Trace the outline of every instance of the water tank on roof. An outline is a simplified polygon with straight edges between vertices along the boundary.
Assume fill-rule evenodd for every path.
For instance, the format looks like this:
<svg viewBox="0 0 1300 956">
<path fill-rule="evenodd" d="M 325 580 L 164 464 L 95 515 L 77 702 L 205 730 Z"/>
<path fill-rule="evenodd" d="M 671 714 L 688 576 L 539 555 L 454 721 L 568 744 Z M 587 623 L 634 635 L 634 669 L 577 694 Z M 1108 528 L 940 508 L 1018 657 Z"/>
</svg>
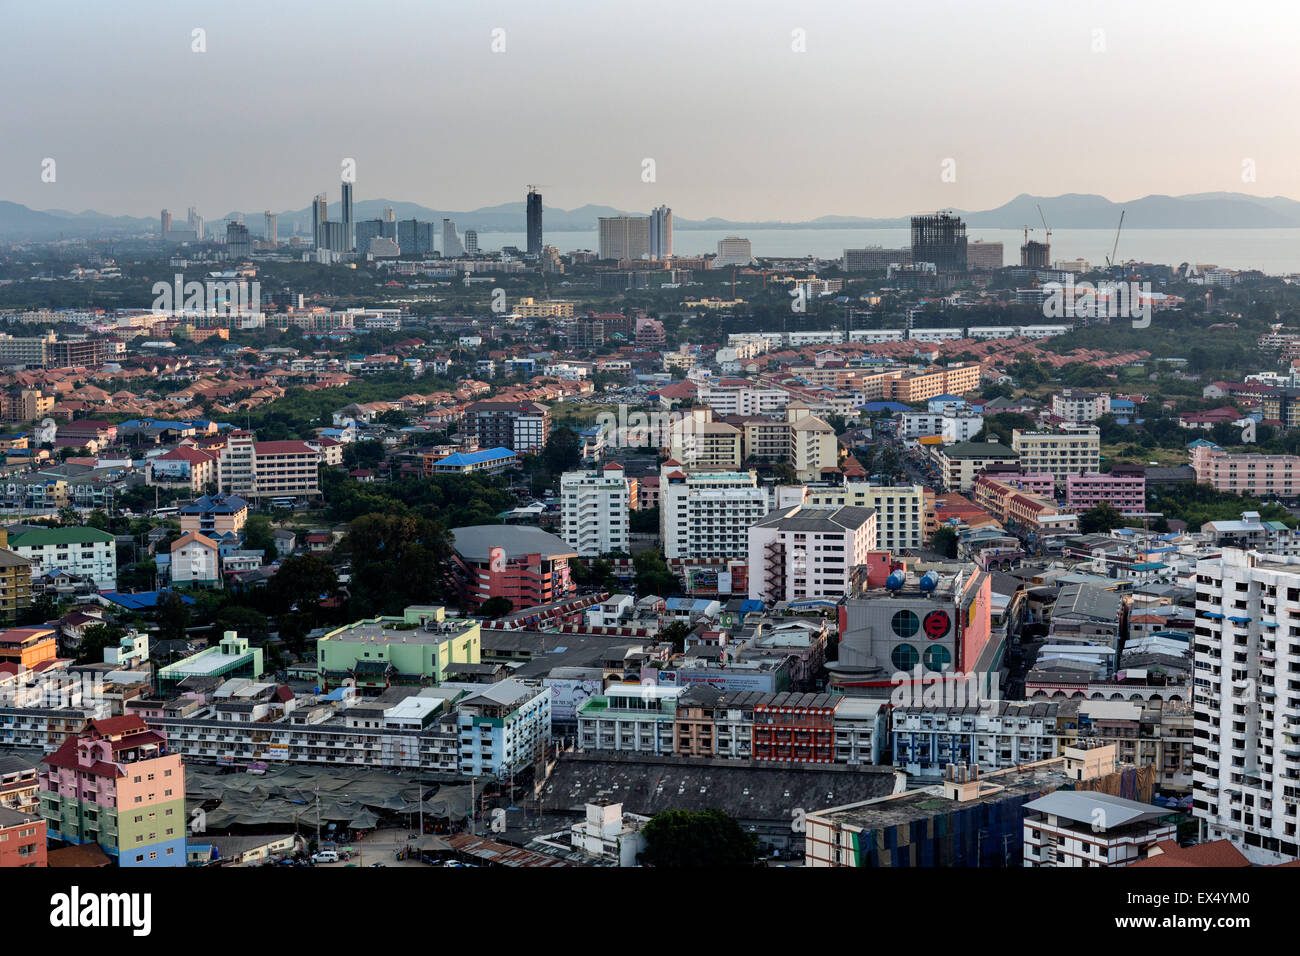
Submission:
<svg viewBox="0 0 1300 956">
<path fill-rule="evenodd" d="M 934 571 L 929 571 L 920 578 L 919 586 L 922 592 L 930 592 L 937 588 L 940 579 L 938 573 Z"/>
<path fill-rule="evenodd" d="M 893 591 L 901 590 L 904 585 L 906 577 L 905 573 L 902 569 L 891 572 L 885 583 L 887 589 Z"/>
</svg>

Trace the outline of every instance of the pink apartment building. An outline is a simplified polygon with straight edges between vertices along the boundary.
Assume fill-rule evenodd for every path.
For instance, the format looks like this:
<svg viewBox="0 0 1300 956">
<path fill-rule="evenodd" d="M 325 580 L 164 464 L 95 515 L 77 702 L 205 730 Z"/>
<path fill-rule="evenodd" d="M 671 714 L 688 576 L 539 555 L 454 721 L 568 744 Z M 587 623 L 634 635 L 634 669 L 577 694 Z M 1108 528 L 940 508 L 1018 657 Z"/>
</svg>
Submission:
<svg viewBox="0 0 1300 956">
<path fill-rule="evenodd" d="M 1143 513 L 1146 509 L 1145 470 L 1140 466 L 1115 466 L 1109 474 L 1089 473 L 1066 476 L 1066 507 L 1076 513 L 1092 509 L 1104 503 L 1109 503 L 1123 514 Z"/>
<path fill-rule="evenodd" d="M 1290 455 L 1242 454 L 1229 454 L 1220 447 L 1208 442 L 1193 443 L 1191 454 L 1191 465 L 1198 483 L 1211 485 L 1217 491 L 1261 497 L 1275 497 L 1289 499 L 1300 497 L 1300 457 Z"/>
</svg>

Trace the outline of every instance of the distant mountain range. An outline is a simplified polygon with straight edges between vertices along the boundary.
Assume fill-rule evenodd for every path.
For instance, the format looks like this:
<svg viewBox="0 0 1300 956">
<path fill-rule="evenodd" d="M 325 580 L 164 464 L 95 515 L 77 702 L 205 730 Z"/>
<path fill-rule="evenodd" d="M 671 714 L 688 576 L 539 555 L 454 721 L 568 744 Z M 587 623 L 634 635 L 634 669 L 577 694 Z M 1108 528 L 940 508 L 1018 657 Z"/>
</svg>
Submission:
<svg viewBox="0 0 1300 956">
<path fill-rule="evenodd" d="M 1300 228 L 1300 202 L 1284 197 L 1258 197 L 1237 193 L 1220 192 L 1173 196 L 1151 195 L 1126 203 L 1116 203 L 1099 195 L 1081 194 L 1041 197 L 1022 194 L 995 209 L 980 211 L 956 210 L 970 227 L 1015 229 L 1040 226 L 1039 204 L 1052 229 L 1109 229 L 1117 226 L 1121 209 L 1125 211 L 1125 228 L 1137 229 Z M 142 235 L 159 232 L 159 219 L 107 215 L 91 210 L 75 213 L 63 210 L 38 211 L 17 203 L 0 201 L 0 239 L 14 241 Z M 459 230 L 474 229 L 482 233 L 525 231 L 525 202 L 513 202 L 466 211 L 437 210 L 414 203 L 381 199 L 356 201 L 353 214 L 357 221 L 376 218 L 391 206 L 397 218 L 439 222 L 445 217 L 455 221 Z M 895 228 L 909 225 L 908 217 L 872 218 L 833 215 L 802 222 L 738 221 L 715 218 L 696 220 L 673 217 L 676 230 L 755 230 L 764 229 Z M 647 215 L 589 203 L 571 210 L 544 207 L 544 227 L 547 232 L 593 231 L 600 216 Z M 300 234 L 310 234 L 310 209 L 279 211 L 278 227 L 281 238 L 292 235 L 296 224 Z M 241 214 L 254 237 L 261 235 L 262 211 Z M 176 228 L 185 228 L 184 209 L 172 210 Z M 213 227 L 239 213 L 231 212 L 205 221 Z M 338 219 L 337 203 L 330 204 L 329 217 Z"/>
</svg>

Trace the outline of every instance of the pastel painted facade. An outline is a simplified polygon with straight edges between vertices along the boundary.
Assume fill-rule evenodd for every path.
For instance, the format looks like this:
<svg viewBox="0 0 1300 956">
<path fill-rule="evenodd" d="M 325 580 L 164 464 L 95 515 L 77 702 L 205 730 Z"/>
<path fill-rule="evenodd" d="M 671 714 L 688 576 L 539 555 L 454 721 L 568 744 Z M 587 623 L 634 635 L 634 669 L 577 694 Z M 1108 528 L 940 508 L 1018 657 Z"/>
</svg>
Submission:
<svg viewBox="0 0 1300 956">
<path fill-rule="evenodd" d="M 141 716 L 131 716 L 90 721 L 86 729 L 44 759 L 40 776 L 40 810 L 51 838 L 75 844 L 95 842 L 122 867 L 185 866 L 186 819 L 184 769 L 180 755 L 169 753 L 165 733 L 149 729 Z"/>
<path fill-rule="evenodd" d="M 1129 514 L 1146 512 L 1146 489 L 1145 470 L 1140 466 L 1115 466 L 1109 474 L 1088 473 L 1079 475 L 1069 475 L 1066 479 L 1066 497 L 1067 509 L 1078 513 L 1109 503 L 1122 513 Z"/>
</svg>

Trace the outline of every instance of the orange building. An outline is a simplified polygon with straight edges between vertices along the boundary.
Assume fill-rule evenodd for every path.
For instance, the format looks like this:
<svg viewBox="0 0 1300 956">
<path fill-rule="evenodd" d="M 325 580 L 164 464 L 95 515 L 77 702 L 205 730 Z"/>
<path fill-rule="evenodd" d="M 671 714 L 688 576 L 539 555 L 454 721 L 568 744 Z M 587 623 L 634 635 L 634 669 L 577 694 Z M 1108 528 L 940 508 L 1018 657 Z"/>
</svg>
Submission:
<svg viewBox="0 0 1300 956">
<path fill-rule="evenodd" d="M 43 662 L 57 658 L 57 642 L 55 629 L 43 627 L 31 627 L 27 628 L 10 628 L 0 632 L 0 662 L 12 662 L 24 668 L 32 668 Z"/>
</svg>

